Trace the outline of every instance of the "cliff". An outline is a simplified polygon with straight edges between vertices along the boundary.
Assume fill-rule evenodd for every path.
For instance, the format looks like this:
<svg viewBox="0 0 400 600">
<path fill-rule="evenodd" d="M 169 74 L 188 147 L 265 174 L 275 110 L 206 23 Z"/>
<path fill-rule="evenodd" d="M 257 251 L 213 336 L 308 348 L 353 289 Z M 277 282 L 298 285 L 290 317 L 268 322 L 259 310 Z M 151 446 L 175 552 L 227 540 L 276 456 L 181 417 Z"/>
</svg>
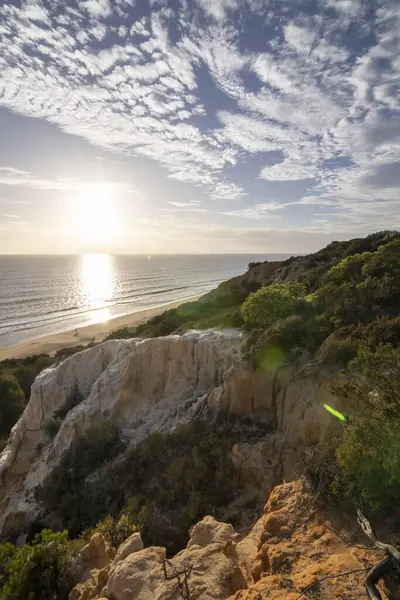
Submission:
<svg viewBox="0 0 400 600">
<path fill-rule="evenodd" d="M 214 290 L 202 297 L 201 302 L 213 302 L 228 297 L 244 297 L 251 292 L 255 291 L 258 287 L 279 283 L 294 281 L 305 281 L 313 286 L 316 282 L 320 281 L 330 268 L 344 258 L 367 251 L 372 252 L 376 251 L 381 245 L 399 237 L 399 233 L 395 231 L 381 231 L 364 238 L 357 238 L 345 241 L 334 241 L 317 252 L 306 255 L 294 256 L 284 261 L 266 261 L 249 265 L 249 269 L 243 274 L 222 283 Z"/>
<path fill-rule="evenodd" d="M 70 600 L 89 600 L 113 598 L 113 600 L 177 600 L 183 598 L 194 600 L 296 600 L 309 587 L 308 597 L 317 597 L 326 600 L 358 600 L 366 595 L 363 580 L 367 568 L 382 557 L 382 552 L 364 547 L 365 540 L 360 540 L 356 545 L 350 541 L 351 525 L 341 518 L 318 505 L 301 480 L 277 486 L 273 491 L 265 507 L 264 515 L 245 536 L 238 534 L 231 525 L 219 522 L 209 515 L 191 529 L 188 546 L 166 563 L 165 549 L 161 547 L 143 547 L 139 534 L 133 534 L 120 548 L 116 554 L 97 533 L 76 560 L 83 576 L 70 595 Z"/>
<path fill-rule="evenodd" d="M 170 432 L 180 423 L 187 423 L 196 416 L 212 419 L 222 412 L 229 412 L 244 416 L 262 412 L 265 423 L 265 436 L 254 443 L 241 440 L 232 448 L 232 459 L 236 468 L 241 470 L 254 497 L 263 500 L 275 484 L 294 475 L 299 449 L 323 439 L 333 420 L 322 407 L 323 402 L 335 403 L 329 390 L 329 379 L 292 370 L 253 370 L 241 358 L 239 332 L 220 333 L 207 331 L 153 339 L 112 340 L 72 356 L 59 365 L 46 370 L 35 380 L 29 404 L 13 430 L 8 444 L 0 456 L 0 530 L 3 537 L 19 533 L 42 516 L 35 498 L 35 490 L 53 470 L 72 443 L 94 424 L 107 420 L 119 426 L 122 437 L 133 446 L 155 431 Z M 54 438 L 48 432 L 57 416 L 58 430 Z M 74 395 L 78 397 L 78 405 L 70 407 L 69 403 Z"/>
</svg>

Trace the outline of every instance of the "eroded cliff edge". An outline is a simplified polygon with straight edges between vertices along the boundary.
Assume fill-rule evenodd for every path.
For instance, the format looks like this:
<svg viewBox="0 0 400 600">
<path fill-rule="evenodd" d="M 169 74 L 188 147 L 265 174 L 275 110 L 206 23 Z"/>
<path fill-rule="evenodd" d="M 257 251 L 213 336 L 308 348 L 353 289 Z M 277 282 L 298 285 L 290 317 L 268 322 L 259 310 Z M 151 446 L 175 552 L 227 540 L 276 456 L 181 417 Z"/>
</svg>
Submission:
<svg viewBox="0 0 400 600">
<path fill-rule="evenodd" d="M 29 404 L 13 430 L 9 443 L 0 456 L 0 533 L 3 538 L 25 530 L 42 516 L 34 495 L 35 490 L 58 463 L 61 457 L 77 437 L 83 435 L 88 428 L 100 421 L 109 420 L 119 426 L 123 439 L 135 445 L 152 433 L 172 431 L 179 423 L 186 423 L 196 417 L 212 419 L 223 411 L 241 415 L 262 414 L 265 424 L 265 436 L 254 444 L 241 441 L 232 447 L 232 459 L 236 467 L 241 470 L 256 495 L 264 500 L 275 484 L 294 477 L 298 453 L 301 448 L 322 439 L 333 422 L 322 406 L 323 402 L 333 402 L 340 410 L 340 400 L 331 398 L 328 379 L 305 369 L 251 369 L 241 357 L 241 337 L 238 331 L 221 332 L 209 331 L 150 339 L 112 340 L 75 355 L 42 373 L 34 383 Z M 54 440 L 48 434 L 49 425 L 75 392 L 79 394 L 80 402 L 64 415 Z"/>
</svg>

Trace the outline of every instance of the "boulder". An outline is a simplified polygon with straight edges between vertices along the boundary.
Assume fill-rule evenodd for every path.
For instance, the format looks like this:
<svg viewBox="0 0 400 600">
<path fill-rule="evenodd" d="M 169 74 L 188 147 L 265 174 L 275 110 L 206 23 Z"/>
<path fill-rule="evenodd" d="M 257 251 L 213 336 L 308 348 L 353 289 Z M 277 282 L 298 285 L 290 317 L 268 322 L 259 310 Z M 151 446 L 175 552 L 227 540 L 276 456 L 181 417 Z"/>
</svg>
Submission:
<svg viewBox="0 0 400 600">
<path fill-rule="evenodd" d="M 232 525 L 218 522 L 213 516 L 206 516 L 190 530 L 190 539 L 188 543 L 187 548 L 194 546 L 206 547 L 208 545 L 212 543 L 225 543 L 228 541 L 232 541 L 237 539 L 237 535 Z"/>
<path fill-rule="evenodd" d="M 110 564 L 115 554 L 115 552 L 100 533 L 95 533 L 91 538 L 88 544 L 83 547 L 76 557 L 73 563 L 72 568 L 73 577 L 76 582 L 83 582 L 89 579 L 91 572 L 94 570 L 100 571 Z"/>
<path fill-rule="evenodd" d="M 114 563 L 119 562 L 124 559 L 128 556 L 143 549 L 143 544 L 141 536 L 139 532 L 136 532 L 124 541 L 120 546 L 114 559 Z"/>
</svg>

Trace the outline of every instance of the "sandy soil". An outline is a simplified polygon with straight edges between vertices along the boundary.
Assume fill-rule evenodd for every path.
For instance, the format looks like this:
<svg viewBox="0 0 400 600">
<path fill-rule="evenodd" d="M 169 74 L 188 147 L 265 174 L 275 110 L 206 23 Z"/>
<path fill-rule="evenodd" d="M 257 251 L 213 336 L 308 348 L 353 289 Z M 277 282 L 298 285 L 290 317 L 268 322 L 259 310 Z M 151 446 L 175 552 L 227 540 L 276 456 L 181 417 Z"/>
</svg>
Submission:
<svg viewBox="0 0 400 600">
<path fill-rule="evenodd" d="M 187 301 L 195 300 L 198 297 L 191 297 L 159 306 L 154 308 L 142 310 L 112 319 L 105 323 L 94 324 L 60 333 L 52 334 L 19 344 L 0 349 L 0 361 L 11 358 L 22 358 L 30 355 L 43 353 L 52 354 L 60 349 L 89 343 L 102 341 L 107 335 L 116 330 L 126 327 L 135 327 L 145 322 L 149 319 L 169 309 L 175 308 Z"/>
</svg>

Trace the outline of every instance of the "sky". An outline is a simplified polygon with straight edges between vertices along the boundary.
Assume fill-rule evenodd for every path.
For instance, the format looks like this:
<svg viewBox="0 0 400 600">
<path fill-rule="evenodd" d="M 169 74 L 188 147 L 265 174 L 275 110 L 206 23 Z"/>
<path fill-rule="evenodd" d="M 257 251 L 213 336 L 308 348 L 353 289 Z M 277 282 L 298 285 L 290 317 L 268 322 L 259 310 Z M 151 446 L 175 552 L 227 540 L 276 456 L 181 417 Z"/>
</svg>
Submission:
<svg viewBox="0 0 400 600">
<path fill-rule="evenodd" d="M 363 236 L 376 230 L 400 228 L 400 1 L 389 0 L 0 0 L 0 253 L 70 253 L 92 251 L 123 253 L 283 253 L 313 252 L 333 240 Z"/>
</svg>

